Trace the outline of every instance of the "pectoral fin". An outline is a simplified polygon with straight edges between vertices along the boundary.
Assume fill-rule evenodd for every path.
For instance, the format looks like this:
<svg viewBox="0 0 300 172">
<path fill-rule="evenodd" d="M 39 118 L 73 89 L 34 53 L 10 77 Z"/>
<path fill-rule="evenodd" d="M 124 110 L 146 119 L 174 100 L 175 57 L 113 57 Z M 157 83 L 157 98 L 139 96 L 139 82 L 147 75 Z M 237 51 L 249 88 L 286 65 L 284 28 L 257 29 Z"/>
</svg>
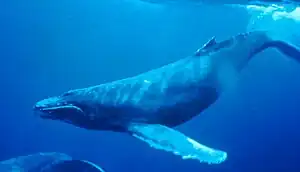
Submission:
<svg viewBox="0 0 300 172">
<path fill-rule="evenodd" d="M 201 162 L 211 164 L 217 164 L 221 163 L 227 159 L 227 153 L 222 151 L 211 148 L 201 144 L 179 132 L 171 128 L 162 125 L 156 124 L 132 124 L 128 127 L 128 131 L 132 134 L 131 135 L 147 143 L 152 147 L 156 149 L 164 150 L 168 152 L 171 152 L 182 157 L 184 159 L 195 159 Z"/>
</svg>

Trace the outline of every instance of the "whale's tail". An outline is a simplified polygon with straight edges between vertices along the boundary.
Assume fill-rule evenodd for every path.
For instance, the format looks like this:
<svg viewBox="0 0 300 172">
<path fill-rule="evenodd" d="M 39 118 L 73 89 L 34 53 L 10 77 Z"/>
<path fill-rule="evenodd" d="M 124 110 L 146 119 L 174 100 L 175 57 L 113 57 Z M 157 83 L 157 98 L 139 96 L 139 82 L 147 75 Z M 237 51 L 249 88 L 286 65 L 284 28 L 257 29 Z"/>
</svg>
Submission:
<svg viewBox="0 0 300 172">
<path fill-rule="evenodd" d="M 288 43 L 284 41 L 271 41 L 265 44 L 266 47 L 273 47 L 277 49 L 282 53 L 287 56 L 295 60 L 300 63 L 300 49 L 294 45 Z"/>
<path fill-rule="evenodd" d="M 276 48 L 277 49 L 282 53 L 287 56 L 295 60 L 300 63 L 300 49 L 297 47 L 286 42 L 282 41 L 272 41 L 268 43 L 267 42 L 267 46 Z"/>
<path fill-rule="evenodd" d="M 270 36 L 269 32 L 260 31 L 256 32 L 259 33 L 257 37 L 261 37 L 265 39 L 262 42 L 264 43 L 259 46 L 252 52 L 251 51 L 250 57 L 251 57 L 269 48 L 275 48 L 285 55 L 295 60 L 300 63 L 300 48 L 293 43 L 292 45 L 290 42 L 291 41 L 285 41 L 288 39 L 284 38 L 275 38 L 274 40 L 274 37 L 278 37 L 272 35 Z"/>
</svg>

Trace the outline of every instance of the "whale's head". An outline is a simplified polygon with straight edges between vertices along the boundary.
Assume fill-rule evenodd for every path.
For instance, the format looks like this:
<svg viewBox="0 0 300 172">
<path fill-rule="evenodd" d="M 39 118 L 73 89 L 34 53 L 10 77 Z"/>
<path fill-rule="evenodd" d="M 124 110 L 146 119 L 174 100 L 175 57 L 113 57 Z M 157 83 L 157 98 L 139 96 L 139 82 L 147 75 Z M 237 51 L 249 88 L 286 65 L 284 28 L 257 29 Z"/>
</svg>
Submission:
<svg viewBox="0 0 300 172">
<path fill-rule="evenodd" d="M 92 114 L 95 114 L 94 109 L 92 105 L 92 102 L 88 94 L 83 90 L 77 89 L 79 90 L 73 90 L 66 92 L 59 96 L 55 96 L 44 99 L 39 101 L 34 105 L 33 109 L 36 114 L 43 119 L 58 120 L 85 128 L 89 128 L 91 121 Z"/>
</svg>

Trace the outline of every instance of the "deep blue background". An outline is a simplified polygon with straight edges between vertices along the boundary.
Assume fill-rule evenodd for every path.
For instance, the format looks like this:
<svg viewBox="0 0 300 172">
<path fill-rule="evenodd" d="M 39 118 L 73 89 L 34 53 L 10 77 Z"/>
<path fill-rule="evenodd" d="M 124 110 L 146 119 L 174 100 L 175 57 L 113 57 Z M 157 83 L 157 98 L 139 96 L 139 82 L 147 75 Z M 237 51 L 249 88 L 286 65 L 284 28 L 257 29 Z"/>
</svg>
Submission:
<svg viewBox="0 0 300 172">
<path fill-rule="evenodd" d="M 300 171 L 299 164 L 300 127 L 299 123 L 300 65 L 280 54 L 275 50 L 268 50 L 256 56 L 242 73 L 236 87 L 226 92 L 216 104 L 194 119 L 177 129 L 204 144 L 227 151 L 228 159 L 225 163 L 218 165 L 201 164 L 193 160 L 182 160 L 177 156 L 150 148 L 144 143 L 124 134 L 80 129 L 64 123 L 42 120 L 33 114 L 32 107 L 35 102 L 48 96 L 57 95 L 70 89 L 85 87 L 134 75 L 160 66 L 191 54 L 212 36 L 220 40 L 246 30 L 248 19 L 246 12 L 223 7 L 180 7 L 172 6 L 166 7 L 149 5 L 127 0 L 92 0 L 88 1 L 74 0 L 28 1 L 20 0 L 0 1 L 0 71 L 1 77 L 0 98 L 0 159 L 2 160 L 17 156 L 43 151 L 56 151 L 66 153 L 77 158 L 87 159 L 101 165 L 109 172 L 151 172 L 155 171 L 190 172 L 231 172 Z"/>
</svg>

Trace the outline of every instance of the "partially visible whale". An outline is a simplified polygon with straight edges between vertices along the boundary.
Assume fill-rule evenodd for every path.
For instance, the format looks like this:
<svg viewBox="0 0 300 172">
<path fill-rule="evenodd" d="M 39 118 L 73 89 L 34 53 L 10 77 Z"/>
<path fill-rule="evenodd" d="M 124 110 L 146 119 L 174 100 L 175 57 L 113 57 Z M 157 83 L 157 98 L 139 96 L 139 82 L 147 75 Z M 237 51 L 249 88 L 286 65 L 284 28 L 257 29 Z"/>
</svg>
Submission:
<svg viewBox="0 0 300 172">
<path fill-rule="evenodd" d="M 219 98 L 222 93 L 234 84 L 232 81 L 238 74 L 256 54 L 268 48 L 276 48 L 284 54 L 291 58 L 298 60 L 300 57 L 300 51 L 295 47 L 283 41 L 278 40 L 274 40 L 264 31 L 254 31 L 233 36 L 226 40 L 219 42 L 213 37 L 192 55 L 184 58 L 175 62 L 147 72 L 131 77 L 86 88 L 70 90 L 58 96 L 51 97 L 40 101 L 35 104 L 34 109 L 42 119 L 58 120 L 83 128 L 93 130 L 104 130 L 127 133 L 147 143 L 154 148 L 170 152 L 180 156 L 185 159 L 195 159 L 205 163 L 216 164 L 226 161 L 227 153 L 221 150 L 211 148 L 192 139 L 180 132 L 172 128 L 186 122 L 201 113 L 213 104 Z"/>
<path fill-rule="evenodd" d="M 91 162 L 84 160 L 76 160 L 71 157 L 70 156 L 63 153 L 55 152 L 41 152 L 39 153 L 38 153 L 27 155 L 17 157 L 2 161 L 0 161 L 0 171 L 3 172 L 105 172 L 102 168 Z"/>
<path fill-rule="evenodd" d="M 300 0 L 141 0 L 141 1 L 158 4 L 190 4 L 199 5 L 203 4 L 216 5 L 242 5 L 240 6 L 254 5 L 267 6 L 275 4 L 278 5 L 292 5 L 299 6 L 300 4 Z"/>
</svg>

